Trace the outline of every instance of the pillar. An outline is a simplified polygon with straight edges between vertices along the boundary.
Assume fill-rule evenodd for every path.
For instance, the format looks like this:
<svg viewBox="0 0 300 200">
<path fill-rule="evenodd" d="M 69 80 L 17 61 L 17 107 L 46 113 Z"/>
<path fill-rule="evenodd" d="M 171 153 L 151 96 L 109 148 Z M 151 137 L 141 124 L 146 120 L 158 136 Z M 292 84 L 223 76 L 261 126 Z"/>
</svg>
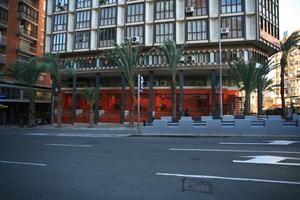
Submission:
<svg viewBox="0 0 300 200">
<path fill-rule="evenodd" d="M 51 76 L 52 81 L 51 94 L 51 124 L 53 124 L 54 118 L 54 113 L 55 115 L 54 108 L 55 102 L 55 98 L 56 82 L 56 78 L 53 76 Z"/>
<path fill-rule="evenodd" d="M 259 82 L 258 85 L 257 89 L 258 103 L 257 102 L 258 108 L 258 112 L 257 110 L 258 115 L 262 115 L 263 104 L 263 100 L 262 87 L 263 87 L 262 82 Z"/>
<path fill-rule="evenodd" d="M 73 74 L 72 79 L 72 121 L 71 119 L 72 126 L 76 120 L 76 101 L 77 85 L 77 75 L 75 74 Z"/>
<path fill-rule="evenodd" d="M 184 107 L 183 103 L 184 97 L 183 91 L 184 85 L 184 73 L 183 71 L 179 71 L 179 117 L 184 116 Z"/>
<path fill-rule="evenodd" d="M 125 80 L 125 76 L 122 72 L 121 74 L 121 108 L 120 119 L 120 123 L 123 124 L 125 120 L 125 100 L 126 96 L 125 91 L 126 93 L 125 88 L 125 84 L 126 86 Z"/>
<path fill-rule="evenodd" d="M 217 118 L 217 114 L 216 101 L 216 72 L 214 69 L 212 72 L 211 82 L 211 86 L 212 100 L 212 114 L 213 118 Z"/>
<path fill-rule="evenodd" d="M 96 95 L 95 102 L 95 110 L 94 123 L 97 124 L 99 120 L 99 107 L 100 91 L 100 77 L 101 79 L 100 73 L 96 73 L 95 86 L 96 87 L 98 91 Z"/>
<path fill-rule="evenodd" d="M 149 101 L 148 116 L 148 122 L 150 122 L 150 124 L 153 120 L 153 113 L 152 115 L 153 111 L 153 82 L 154 78 L 153 71 L 150 71 L 149 76 Z"/>
</svg>

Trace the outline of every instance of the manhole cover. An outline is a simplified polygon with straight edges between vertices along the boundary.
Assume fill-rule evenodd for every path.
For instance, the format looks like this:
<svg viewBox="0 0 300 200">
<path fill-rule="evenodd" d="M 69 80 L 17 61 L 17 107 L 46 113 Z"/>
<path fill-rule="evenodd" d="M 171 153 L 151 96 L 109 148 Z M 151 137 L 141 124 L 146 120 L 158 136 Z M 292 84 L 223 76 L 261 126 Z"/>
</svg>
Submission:
<svg viewBox="0 0 300 200">
<path fill-rule="evenodd" d="M 183 191 L 193 191 L 205 193 L 212 193 L 212 184 L 209 182 L 198 179 L 192 178 L 184 178 L 183 181 Z"/>
</svg>

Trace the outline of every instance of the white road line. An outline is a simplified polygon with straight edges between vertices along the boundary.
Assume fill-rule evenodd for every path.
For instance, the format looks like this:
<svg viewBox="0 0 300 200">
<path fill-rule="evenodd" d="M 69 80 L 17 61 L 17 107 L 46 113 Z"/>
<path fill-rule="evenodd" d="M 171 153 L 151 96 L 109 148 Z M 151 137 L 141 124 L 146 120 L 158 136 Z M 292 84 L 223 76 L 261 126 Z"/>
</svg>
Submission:
<svg viewBox="0 0 300 200">
<path fill-rule="evenodd" d="M 24 134 L 26 135 L 39 136 L 44 136 L 48 134 L 44 133 L 27 133 L 29 134 Z"/>
<path fill-rule="evenodd" d="M 212 152 L 234 152 L 251 153 L 274 153 L 291 154 L 300 154 L 300 152 L 288 151 L 265 151 L 249 150 L 236 150 L 214 149 L 183 149 L 171 148 L 168 150 L 175 151 L 195 151 Z"/>
<path fill-rule="evenodd" d="M 36 163 L 22 162 L 8 161 L 0 161 L 0 163 L 13 164 L 19 164 L 26 165 L 41 166 L 48 166 L 45 164 Z"/>
<path fill-rule="evenodd" d="M 268 143 L 230 143 L 222 142 L 218 144 L 227 145 L 271 145 Z"/>
<path fill-rule="evenodd" d="M 248 181 L 257 182 L 272 183 L 285 184 L 300 185 L 300 182 L 287 181 L 271 180 L 260 179 L 244 178 L 238 178 L 228 177 L 214 176 L 200 175 L 196 175 L 178 174 L 160 173 L 156 173 L 156 175 L 165 176 L 175 176 L 180 177 L 197 178 L 215 179 L 229 180 L 236 181 Z"/>
<path fill-rule="evenodd" d="M 56 146 L 71 147 L 92 147 L 92 145 L 81 145 L 67 144 L 46 144 L 44 145 L 51 146 Z"/>
<path fill-rule="evenodd" d="M 266 141 L 265 143 L 234 143 L 222 142 L 218 144 L 229 145 L 288 145 L 293 144 L 298 142 L 300 141 L 296 141 L 282 140 L 274 140 L 270 141 Z"/>
</svg>

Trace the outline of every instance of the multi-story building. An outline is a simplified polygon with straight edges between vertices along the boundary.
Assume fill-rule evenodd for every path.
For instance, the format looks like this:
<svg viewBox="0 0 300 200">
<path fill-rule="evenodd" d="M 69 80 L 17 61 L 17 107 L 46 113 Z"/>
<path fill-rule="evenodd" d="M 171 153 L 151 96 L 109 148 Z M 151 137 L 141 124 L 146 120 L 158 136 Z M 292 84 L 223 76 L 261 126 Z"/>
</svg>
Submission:
<svg viewBox="0 0 300 200">
<path fill-rule="evenodd" d="M 15 62 L 17 59 L 28 60 L 33 57 L 37 56 L 41 57 L 44 53 L 44 26 L 45 16 L 46 0 L 1 0 L 0 3 L 0 71 L 6 71 L 11 69 L 11 64 Z M 6 77 L 0 79 L 0 103 L 9 107 L 6 110 L 6 115 L 3 111 L 0 115 L 1 119 L 6 118 L 6 123 L 19 123 L 21 117 L 26 124 L 28 104 L 28 100 L 26 96 L 26 86 L 18 84 L 16 81 Z M 46 74 L 41 74 L 35 88 L 37 96 L 36 103 L 37 117 L 39 117 L 50 109 L 50 93 L 51 81 L 50 76 Z M 0 123 L 4 123 L 2 119 Z"/>
<path fill-rule="evenodd" d="M 218 76 L 220 67 L 218 63 L 219 53 L 218 43 L 220 34 L 222 45 L 223 92 L 224 114 L 231 113 L 232 101 L 237 94 L 237 89 L 225 73 L 226 64 L 232 60 L 241 59 L 247 61 L 256 56 L 261 63 L 278 50 L 279 25 L 278 0 L 145 0 L 47 0 L 47 6 L 45 52 L 50 53 L 60 53 L 62 58 L 71 58 L 75 59 L 73 67 L 77 69 L 77 76 L 64 76 L 63 100 L 64 122 L 77 121 L 85 121 L 89 118 L 84 114 L 88 107 L 87 103 L 79 96 L 75 97 L 75 88 L 81 89 L 88 86 L 94 86 L 100 84 L 100 99 L 96 101 L 96 119 L 102 121 L 124 121 L 124 114 L 126 121 L 129 108 L 129 91 L 125 87 L 125 82 L 123 77 L 116 66 L 111 66 L 108 60 L 103 56 L 103 52 L 112 48 L 114 43 L 120 44 L 125 37 L 133 38 L 135 43 L 141 43 L 147 49 L 161 45 L 165 39 L 175 40 L 177 44 L 188 44 L 179 65 L 178 110 L 179 115 L 188 110 L 190 115 L 194 117 L 210 114 L 214 103 L 219 104 L 219 97 Z M 140 63 L 139 70 L 144 77 L 146 86 L 141 97 L 141 104 L 142 118 L 146 120 L 165 115 L 171 115 L 171 96 L 169 71 L 162 57 L 154 53 L 146 58 L 144 62 Z"/>
<path fill-rule="evenodd" d="M 289 107 L 293 106 L 300 110 L 300 49 L 296 49 L 292 51 L 288 57 L 288 66 L 286 67 L 285 76 L 285 88 L 286 106 Z M 272 79 L 274 80 L 275 87 L 271 97 L 272 101 L 271 102 L 273 107 L 281 107 L 280 83 L 280 63 L 281 55 L 283 55 L 279 52 L 280 53 L 275 54 L 272 58 L 277 67 L 276 68 L 273 73 Z"/>
</svg>

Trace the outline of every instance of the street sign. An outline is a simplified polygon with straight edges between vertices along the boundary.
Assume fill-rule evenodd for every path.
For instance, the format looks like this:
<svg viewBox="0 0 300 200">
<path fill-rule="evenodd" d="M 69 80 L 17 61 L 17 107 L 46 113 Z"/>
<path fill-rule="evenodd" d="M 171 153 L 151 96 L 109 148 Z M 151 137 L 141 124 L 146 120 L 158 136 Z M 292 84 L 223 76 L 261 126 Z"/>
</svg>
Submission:
<svg viewBox="0 0 300 200">
<path fill-rule="evenodd" d="M 300 163 L 296 163 L 282 162 L 280 161 L 289 160 L 300 160 L 300 158 L 286 157 L 275 156 L 267 155 L 260 155 L 256 156 L 240 156 L 246 158 L 252 158 L 248 160 L 233 160 L 234 163 L 241 163 L 258 164 L 266 164 L 277 165 L 294 166 L 300 166 Z"/>
</svg>

